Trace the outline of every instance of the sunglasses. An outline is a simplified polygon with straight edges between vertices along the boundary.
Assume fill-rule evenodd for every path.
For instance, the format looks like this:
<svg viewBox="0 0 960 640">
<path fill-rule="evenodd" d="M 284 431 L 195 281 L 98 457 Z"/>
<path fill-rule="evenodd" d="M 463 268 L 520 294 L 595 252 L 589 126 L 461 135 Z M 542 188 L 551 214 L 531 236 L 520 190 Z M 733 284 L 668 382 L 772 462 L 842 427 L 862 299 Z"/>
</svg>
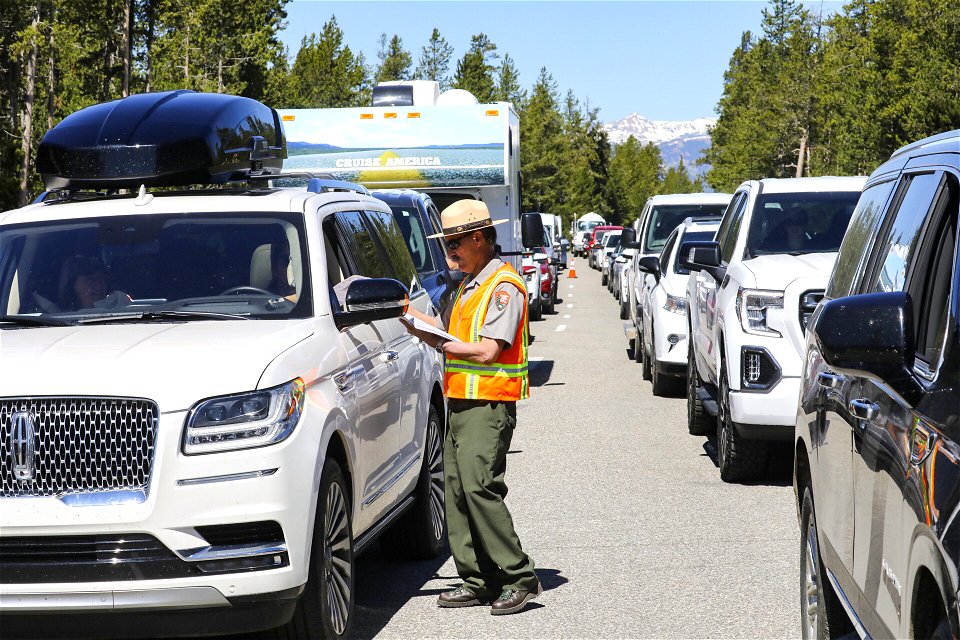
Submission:
<svg viewBox="0 0 960 640">
<path fill-rule="evenodd" d="M 454 251 L 458 249 L 463 241 L 473 236 L 473 232 L 453 240 L 446 240 L 445 243 L 448 251 Z"/>
</svg>

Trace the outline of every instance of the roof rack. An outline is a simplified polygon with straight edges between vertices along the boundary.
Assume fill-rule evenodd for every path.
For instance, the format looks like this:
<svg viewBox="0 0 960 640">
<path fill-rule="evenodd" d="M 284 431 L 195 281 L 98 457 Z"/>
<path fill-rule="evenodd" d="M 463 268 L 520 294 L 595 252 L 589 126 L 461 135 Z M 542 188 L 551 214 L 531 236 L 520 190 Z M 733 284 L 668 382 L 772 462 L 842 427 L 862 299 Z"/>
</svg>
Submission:
<svg viewBox="0 0 960 640">
<path fill-rule="evenodd" d="M 307 187 L 307 191 L 314 193 L 335 192 L 354 192 L 369 196 L 370 194 L 366 187 L 355 183 L 333 179 L 311 178 L 308 183 Z"/>
<path fill-rule="evenodd" d="M 960 137 L 960 130 L 951 130 L 913 142 L 898 149 L 891 154 L 890 158 L 892 159 L 908 152 L 916 150 L 924 146 L 951 139 Z"/>
</svg>

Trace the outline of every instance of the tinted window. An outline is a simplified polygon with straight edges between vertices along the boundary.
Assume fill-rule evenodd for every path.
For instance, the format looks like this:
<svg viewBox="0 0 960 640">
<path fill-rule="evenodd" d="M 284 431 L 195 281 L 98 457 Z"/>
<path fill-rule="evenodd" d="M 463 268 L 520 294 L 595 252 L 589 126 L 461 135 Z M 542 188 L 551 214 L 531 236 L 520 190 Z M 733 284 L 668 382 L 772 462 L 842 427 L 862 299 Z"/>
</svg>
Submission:
<svg viewBox="0 0 960 640">
<path fill-rule="evenodd" d="M 682 242 L 693 241 L 709 241 L 714 240 L 715 232 L 709 231 L 703 231 L 689 232 L 689 231 L 683 235 Z M 674 257 L 674 265 L 673 267 L 674 273 L 685 275 L 691 272 L 687 269 L 680 266 L 679 261 L 680 254 L 678 251 Z M 669 255 L 669 253 L 665 253 L 664 255 Z"/>
<path fill-rule="evenodd" d="M 872 292 L 901 291 L 905 289 L 909 266 L 916 250 L 921 230 L 939 186 L 940 177 L 933 173 L 916 175 L 912 178 L 894 219 L 876 253 L 881 261 L 879 267 L 865 291 Z"/>
<path fill-rule="evenodd" d="M 367 211 L 366 214 L 376 231 L 387 254 L 387 259 L 397 279 L 404 284 L 411 290 L 418 288 L 418 284 L 415 266 L 401 230 L 391 213 L 376 211 Z"/>
<path fill-rule="evenodd" d="M 310 314 L 309 279 L 301 215 L 281 213 L 218 214 L 193 212 L 185 214 L 91 218 L 4 226 L 0 235 L 0 300 L 4 301 L 3 313 L 42 313 L 51 315 L 128 313 L 134 310 L 168 310 L 215 311 L 255 316 L 306 316 Z"/>
<path fill-rule="evenodd" d="M 792 255 L 838 251 L 860 194 L 859 192 L 834 192 L 830 193 L 804 193 L 762 194 L 757 197 L 746 243 L 746 255 L 750 257 L 787 253 Z"/>
<path fill-rule="evenodd" d="M 373 278 L 395 277 L 383 257 L 371 233 L 364 223 L 360 212 L 340 212 L 335 215 L 347 248 L 352 256 L 357 271 L 356 275 L 360 275 Z"/>
<path fill-rule="evenodd" d="M 653 207 L 646 225 L 643 243 L 645 252 L 661 251 L 670 233 L 688 217 L 708 217 L 719 218 L 723 213 L 727 205 L 719 204 L 687 204 L 685 205 L 658 205 Z"/>
<path fill-rule="evenodd" d="M 432 272 L 436 270 L 433 263 L 428 244 L 427 236 L 434 232 L 428 233 L 423 227 L 420 216 L 412 207 L 396 207 L 391 207 L 394 218 L 399 226 L 417 272 L 423 274 Z"/>
<path fill-rule="evenodd" d="M 721 261 L 728 264 L 732 259 L 743 217 L 745 213 L 746 203 L 749 196 L 745 193 L 741 193 L 739 197 L 735 202 L 736 207 L 731 214 L 729 208 L 724 216 L 716 236 L 716 240 L 720 243 Z"/>
<path fill-rule="evenodd" d="M 850 294 L 856 277 L 863 270 L 865 260 L 879 229 L 885 204 L 896 182 L 888 181 L 871 186 L 862 193 L 844 237 L 836 264 L 826 295 L 830 298 L 842 297 Z"/>
<path fill-rule="evenodd" d="M 675 229 L 668 238 L 659 256 L 660 266 L 660 270 L 662 274 L 666 274 L 668 267 L 669 257 L 676 243 L 677 238 L 679 235 L 679 229 Z"/>
<path fill-rule="evenodd" d="M 957 235 L 957 212 L 960 207 L 960 197 L 956 178 L 950 175 L 934 207 L 931 219 L 934 225 L 919 252 L 917 268 L 910 279 L 910 288 L 915 308 L 917 335 L 917 354 L 924 362 L 929 373 L 940 367 L 942 352 L 946 338 L 951 286 L 958 263 L 955 251 Z"/>
</svg>

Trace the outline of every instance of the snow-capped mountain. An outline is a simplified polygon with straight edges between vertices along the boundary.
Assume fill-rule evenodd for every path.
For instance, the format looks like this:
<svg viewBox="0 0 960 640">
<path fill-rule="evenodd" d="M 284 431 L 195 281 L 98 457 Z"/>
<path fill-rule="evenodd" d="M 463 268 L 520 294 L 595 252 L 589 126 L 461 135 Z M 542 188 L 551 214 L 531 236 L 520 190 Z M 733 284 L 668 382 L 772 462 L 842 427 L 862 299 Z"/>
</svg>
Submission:
<svg viewBox="0 0 960 640">
<path fill-rule="evenodd" d="M 702 118 L 686 121 L 656 121 L 650 120 L 636 113 L 634 113 L 624 118 L 604 125 L 612 144 L 621 144 L 632 134 L 642 145 L 651 142 L 657 145 L 678 139 L 695 136 L 708 138 L 707 127 L 716 123 L 716 118 Z"/>
<path fill-rule="evenodd" d="M 620 120 L 604 124 L 611 144 L 616 145 L 626 141 L 631 134 L 642 144 L 653 143 L 660 148 L 665 166 L 676 166 L 682 158 L 691 175 L 695 176 L 705 172 L 706 166 L 694 167 L 693 163 L 700 157 L 702 150 L 710 146 L 710 137 L 706 128 L 716 123 L 716 118 L 702 118 L 686 121 L 653 121 L 635 113 Z"/>
</svg>

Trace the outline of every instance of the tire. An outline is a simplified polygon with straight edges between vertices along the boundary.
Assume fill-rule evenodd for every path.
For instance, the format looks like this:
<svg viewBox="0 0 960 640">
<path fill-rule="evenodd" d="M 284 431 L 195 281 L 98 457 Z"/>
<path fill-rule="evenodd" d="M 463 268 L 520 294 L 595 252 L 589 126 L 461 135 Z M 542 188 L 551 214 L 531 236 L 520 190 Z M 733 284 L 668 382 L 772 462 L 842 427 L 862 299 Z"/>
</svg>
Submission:
<svg viewBox="0 0 960 640">
<path fill-rule="evenodd" d="M 601 278 L 601 285 L 605 286 L 607 285 L 608 277 L 607 275 L 602 273 Z"/>
<path fill-rule="evenodd" d="M 652 381 L 652 361 L 651 354 L 647 352 L 642 339 L 640 342 L 640 348 L 643 353 L 642 368 L 642 377 L 644 381 Z"/>
<path fill-rule="evenodd" d="M 820 554 L 815 513 L 811 490 L 809 486 L 804 488 L 801 510 L 800 588 L 801 630 L 803 640 L 823 638 L 841 637 L 854 630 L 830 582 L 826 579 Z"/>
<path fill-rule="evenodd" d="M 442 424 L 435 408 L 432 404 L 429 409 L 423 463 L 414 493 L 417 502 L 380 538 L 381 546 L 392 558 L 425 559 L 436 557 L 442 552 L 446 538 L 446 528 L 444 504 L 443 441 Z"/>
<path fill-rule="evenodd" d="M 721 368 L 720 379 L 720 387 L 718 395 L 717 447 L 721 481 L 734 482 L 756 479 L 765 471 L 768 451 L 768 443 L 763 441 L 747 440 L 737 434 L 729 413 L 729 388 L 726 371 Z"/>
<path fill-rule="evenodd" d="M 538 296 L 535 301 L 535 305 L 530 311 L 530 320 L 537 321 L 541 320 L 543 311 L 542 308 L 542 304 Z"/>
<path fill-rule="evenodd" d="M 639 328 L 636 328 L 636 324 L 635 322 L 636 333 L 637 335 L 633 342 L 633 355 L 635 363 L 643 363 L 643 344 L 642 335 L 639 330 Z"/>
<path fill-rule="evenodd" d="M 687 410 L 688 430 L 691 435 L 700 436 L 708 436 L 716 432 L 717 428 L 716 420 L 705 409 L 700 398 L 701 381 L 696 366 L 692 345 L 692 338 L 688 337 L 688 352 L 687 375 Z"/>
<path fill-rule="evenodd" d="M 654 351 L 651 357 L 652 377 L 652 389 L 653 395 L 660 397 L 670 397 L 675 396 L 678 383 L 676 378 L 659 373 L 656 362 L 655 342 L 653 347 Z"/>
<path fill-rule="evenodd" d="M 621 299 L 620 306 L 620 311 L 619 315 L 620 319 L 628 319 L 629 312 L 628 303 L 624 303 Z"/>
<path fill-rule="evenodd" d="M 355 571 L 350 507 L 345 479 L 336 460 L 327 459 L 322 471 L 310 562 L 308 581 L 292 619 L 285 629 L 289 638 L 325 638 L 334 640 L 348 637 L 353 620 L 355 593 Z"/>
</svg>

